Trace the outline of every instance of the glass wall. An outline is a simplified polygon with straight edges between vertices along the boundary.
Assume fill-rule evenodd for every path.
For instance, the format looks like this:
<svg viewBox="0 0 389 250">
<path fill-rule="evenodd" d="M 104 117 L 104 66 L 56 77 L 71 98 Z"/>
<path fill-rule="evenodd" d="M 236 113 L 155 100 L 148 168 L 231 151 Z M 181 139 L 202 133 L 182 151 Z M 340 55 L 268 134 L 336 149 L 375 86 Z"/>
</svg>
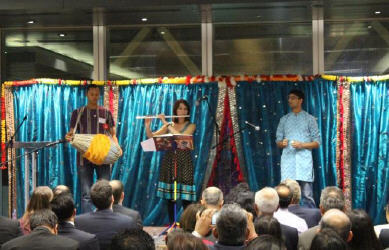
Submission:
<svg viewBox="0 0 389 250">
<path fill-rule="evenodd" d="M 58 29 L 52 30 L 34 30 L 4 31 L 4 40 L 2 70 L 3 74 L 2 77 L 3 81 L 10 80 L 24 80 L 34 78 L 49 78 L 72 79 L 92 79 L 93 65 L 93 37 L 92 28 L 83 30 Z"/>
<path fill-rule="evenodd" d="M 325 59 L 325 74 L 348 75 L 356 76 L 367 75 L 372 75 L 389 74 L 389 21 L 355 21 L 353 22 L 326 22 L 324 31 Z"/>
<path fill-rule="evenodd" d="M 148 26 L 136 28 L 110 28 L 110 35 L 109 60 L 109 79 L 114 80 L 119 79 L 142 78 L 150 77 L 171 76 L 201 75 L 201 29 L 200 25 L 187 25 L 185 26 Z"/>
<path fill-rule="evenodd" d="M 227 75 L 232 74 L 312 74 L 312 32 L 311 23 L 280 23 L 278 24 L 250 24 L 228 25 L 215 25 L 214 60 L 214 72 L 216 75 L 223 74 Z"/>
</svg>

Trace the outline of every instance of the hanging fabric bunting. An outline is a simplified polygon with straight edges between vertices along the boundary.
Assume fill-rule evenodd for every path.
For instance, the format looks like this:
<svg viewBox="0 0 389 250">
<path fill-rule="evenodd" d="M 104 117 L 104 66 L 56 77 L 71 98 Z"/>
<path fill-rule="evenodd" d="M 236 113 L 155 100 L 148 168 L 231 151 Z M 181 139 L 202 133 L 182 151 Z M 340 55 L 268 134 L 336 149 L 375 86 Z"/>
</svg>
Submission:
<svg viewBox="0 0 389 250">
<path fill-rule="evenodd" d="M 218 186 L 225 194 L 229 193 L 230 189 L 236 185 L 239 182 L 243 181 L 243 175 L 241 171 L 234 135 L 234 129 L 232 123 L 230 104 L 230 99 L 229 90 L 235 91 L 233 86 L 237 84 L 228 77 L 226 82 L 218 85 L 226 85 L 223 107 L 223 112 L 219 112 L 222 116 L 220 130 L 220 135 L 218 139 L 218 145 L 216 151 L 216 155 L 212 167 L 212 171 L 208 182 L 208 186 Z"/>
<path fill-rule="evenodd" d="M 337 127 L 337 143 L 336 154 L 338 186 L 342 189 L 345 196 L 346 202 L 346 208 L 351 210 L 352 206 L 352 198 L 351 175 L 351 142 L 352 144 L 350 113 L 350 88 L 349 83 L 346 78 L 340 77 L 338 81 L 338 104 Z"/>
</svg>

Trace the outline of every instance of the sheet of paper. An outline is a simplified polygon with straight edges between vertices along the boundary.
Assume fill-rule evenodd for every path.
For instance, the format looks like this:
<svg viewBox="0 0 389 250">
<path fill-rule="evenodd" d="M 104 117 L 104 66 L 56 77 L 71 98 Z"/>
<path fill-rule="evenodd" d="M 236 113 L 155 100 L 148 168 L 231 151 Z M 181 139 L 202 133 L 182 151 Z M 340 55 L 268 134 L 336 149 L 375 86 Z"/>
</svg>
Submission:
<svg viewBox="0 0 389 250">
<path fill-rule="evenodd" d="M 154 144 L 154 139 L 152 138 L 146 140 L 141 142 L 141 144 L 143 151 L 147 152 L 151 152 L 156 151 L 155 142 Z"/>
</svg>

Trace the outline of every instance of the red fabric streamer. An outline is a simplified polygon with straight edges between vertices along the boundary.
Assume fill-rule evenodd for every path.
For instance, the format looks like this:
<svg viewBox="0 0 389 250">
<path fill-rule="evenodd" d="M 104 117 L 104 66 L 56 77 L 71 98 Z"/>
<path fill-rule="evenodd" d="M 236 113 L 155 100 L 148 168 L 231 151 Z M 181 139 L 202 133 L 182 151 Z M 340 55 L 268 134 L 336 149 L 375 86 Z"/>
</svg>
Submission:
<svg viewBox="0 0 389 250">
<path fill-rule="evenodd" d="M 110 86 L 109 91 L 109 109 L 112 114 L 114 114 L 114 95 L 113 91 L 112 86 Z"/>
</svg>

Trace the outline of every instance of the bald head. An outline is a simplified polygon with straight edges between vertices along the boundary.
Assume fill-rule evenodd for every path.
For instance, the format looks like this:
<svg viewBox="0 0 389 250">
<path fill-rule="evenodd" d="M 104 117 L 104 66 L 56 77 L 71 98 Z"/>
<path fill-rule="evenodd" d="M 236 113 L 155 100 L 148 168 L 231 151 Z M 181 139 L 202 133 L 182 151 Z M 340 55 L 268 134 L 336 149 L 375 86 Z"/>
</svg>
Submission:
<svg viewBox="0 0 389 250">
<path fill-rule="evenodd" d="M 112 188 L 114 199 L 114 204 L 121 204 L 124 198 L 124 187 L 122 182 L 118 180 L 111 180 L 109 183 Z"/>
<path fill-rule="evenodd" d="M 279 204 L 281 208 L 286 208 L 288 207 L 290 203 L 292 198 L 292 194 L 291 191 L 288 186 L 284 184 L 281 184 L 276 187 L 276 190 L 279 197 Z"/>
<path fill-rule="evenodd" d="M 300 186 L 297 181 L 291 179 L 287 179 L 280 183 L 287 185 L 289 188 L 292 194 L 292 197 L 291 204 L 299 204 L 301 199 L 301 190 Z"/>
<path fill-rule="evenodd" d="M 347 241 L 349 238 L 350 233 L 351 229 L 351 222 L 349 218 L 345 213 L 338 209 L 329 209 L 323 216 L 320 224 L 321 228 L 322 229 L 326 228 L 330 228 L 336 231 L 343 239 Z"/>
<path fill-rule="evenodd" d="M 207 207 L 207 208 L 211 207 L 215 207 L 219 209 L 221 208 L 224 202 L 223 198 L 223 194 L 221 190 L 219 188 L 215 187 L 208 187 L 203 191 L 202 196 L 201 204 Z"/>
<path fill-rule="evenodd" d="M 53 192 L 54 196 L 58 196 L 60 194 L 68 194 L 72 195 L 71 194 L 69 187 L 68 187 L 64 185 L 60 185 L 56 186 L 53 190 Z"/>
<path fill-rule="evenodd" d="M 266 214 L 273 215 L 273 213 L 277 210 L 279 203 L 279 197 L 275 189 L 270 187 L 266 187 L 255 193 L 255 203 L 258 210 L 258 215 L 262 214 Z"/>
</svg>

